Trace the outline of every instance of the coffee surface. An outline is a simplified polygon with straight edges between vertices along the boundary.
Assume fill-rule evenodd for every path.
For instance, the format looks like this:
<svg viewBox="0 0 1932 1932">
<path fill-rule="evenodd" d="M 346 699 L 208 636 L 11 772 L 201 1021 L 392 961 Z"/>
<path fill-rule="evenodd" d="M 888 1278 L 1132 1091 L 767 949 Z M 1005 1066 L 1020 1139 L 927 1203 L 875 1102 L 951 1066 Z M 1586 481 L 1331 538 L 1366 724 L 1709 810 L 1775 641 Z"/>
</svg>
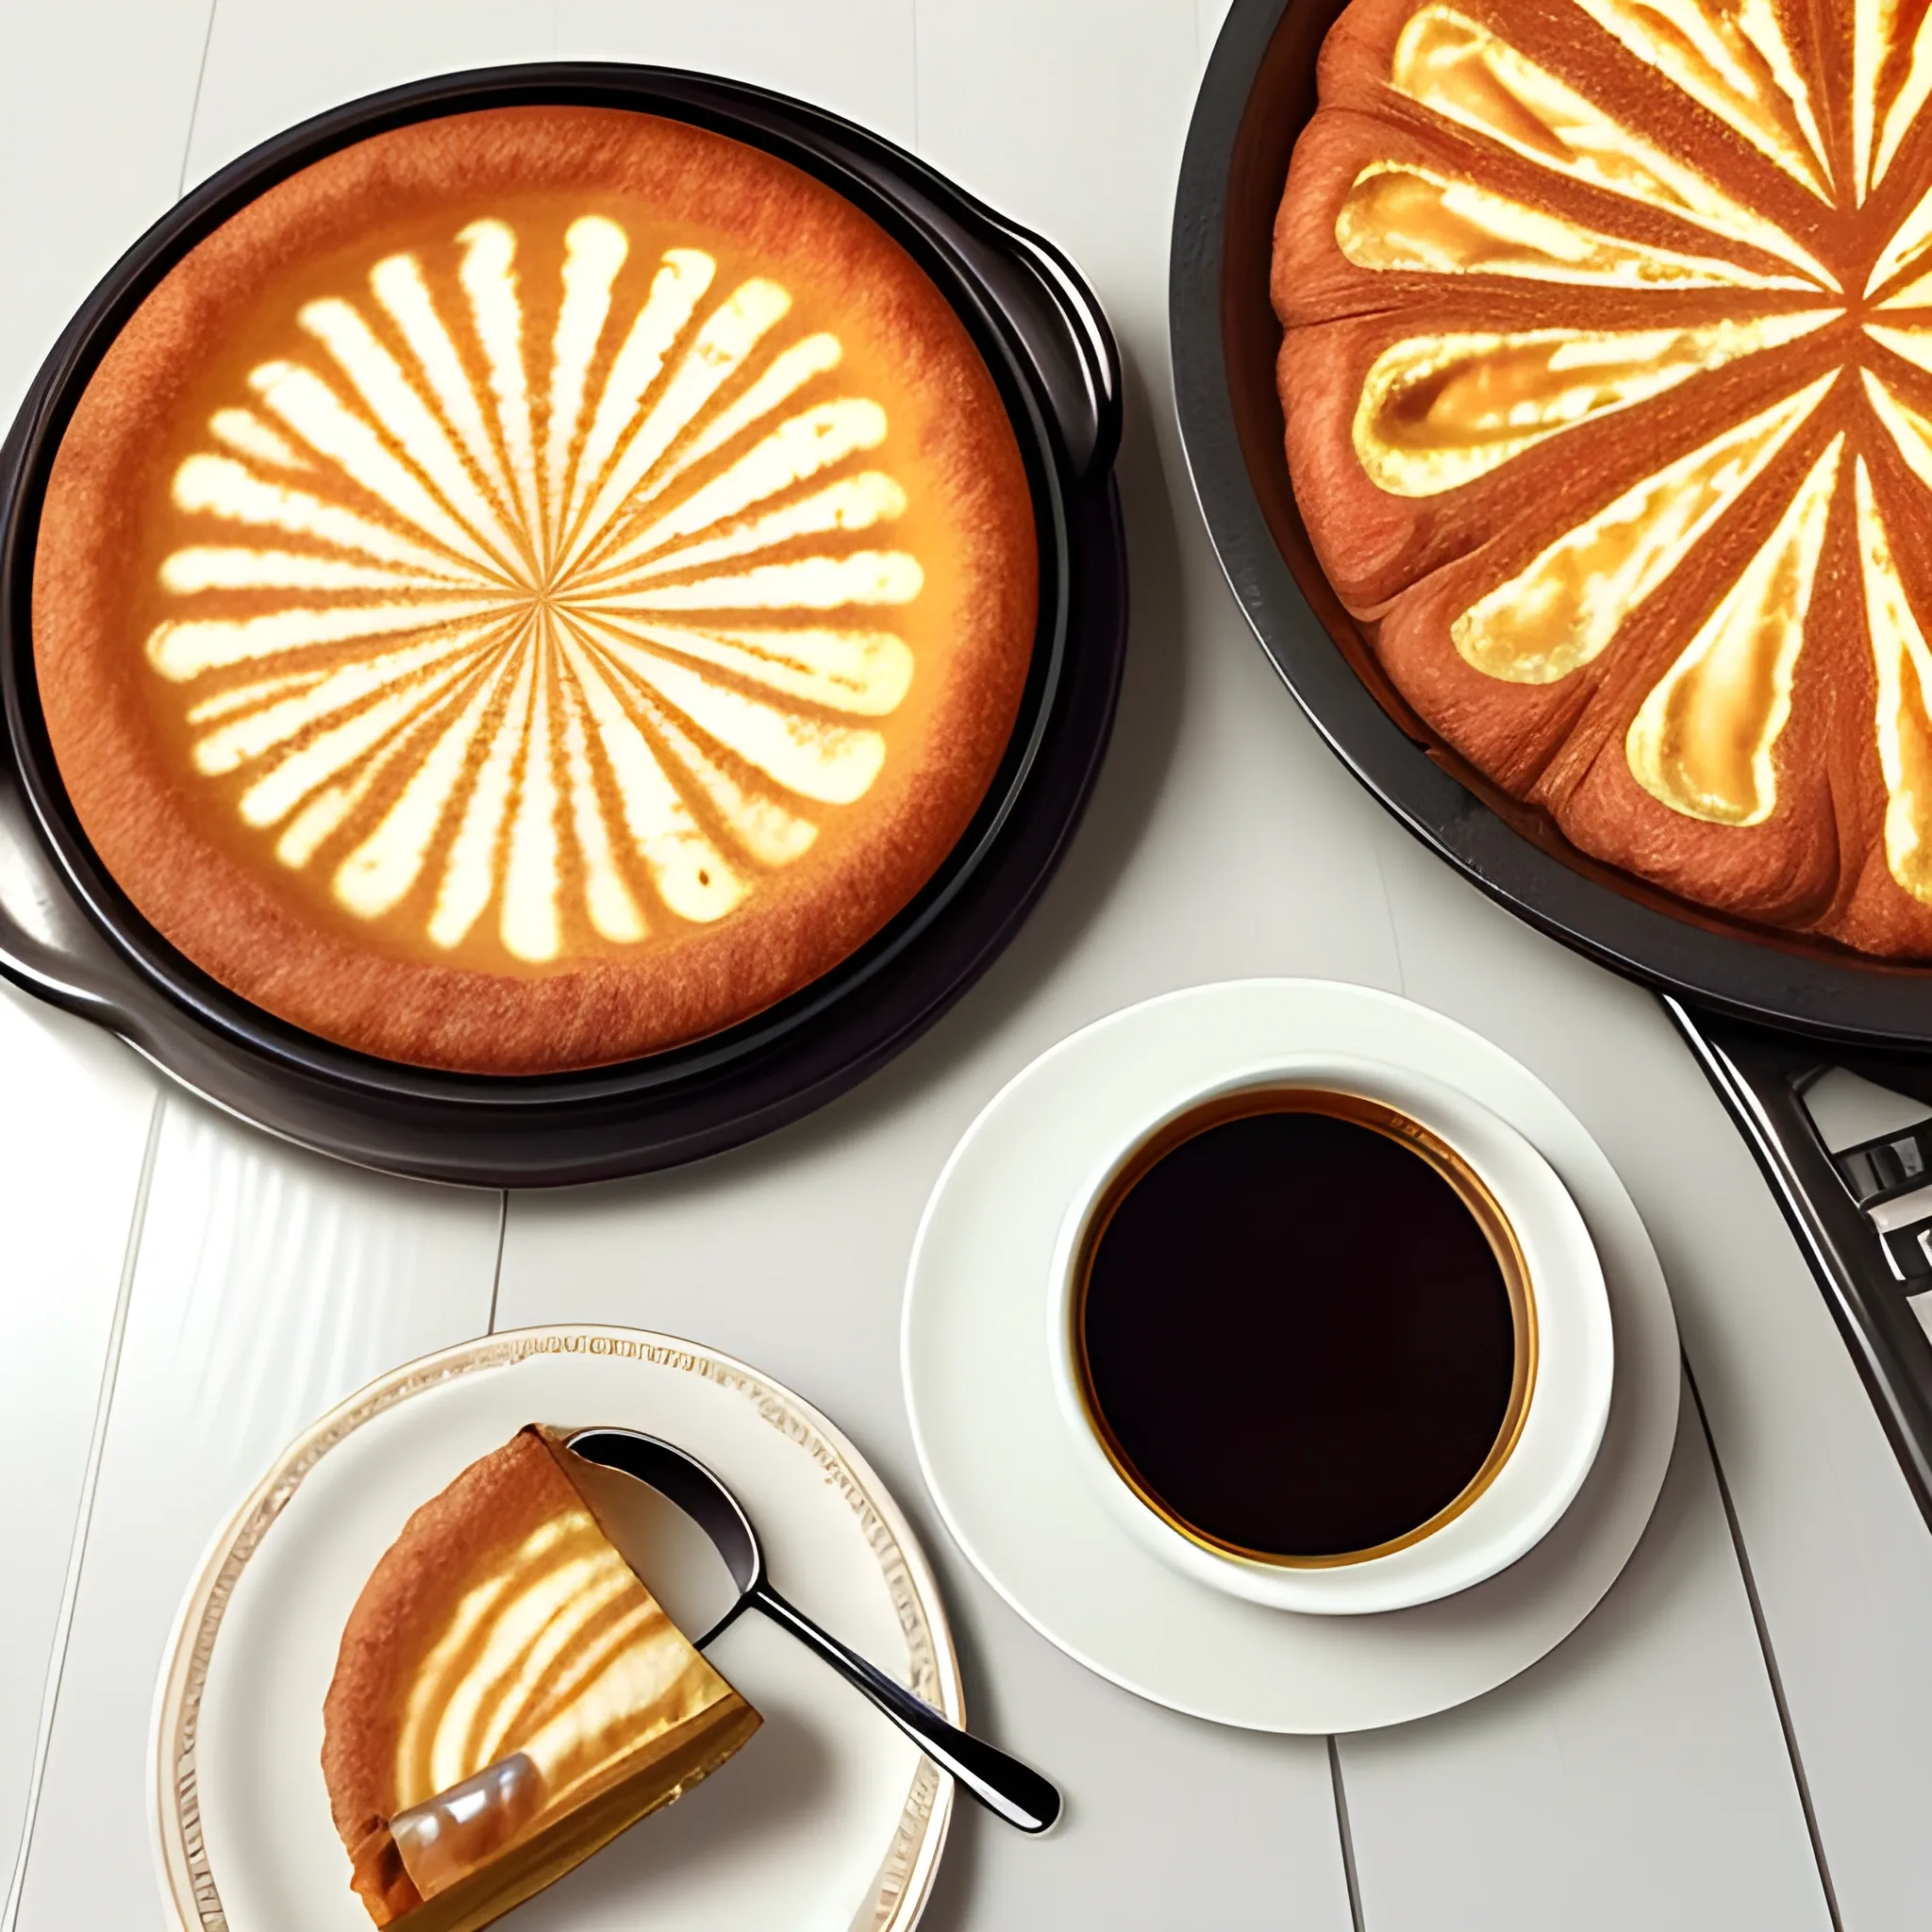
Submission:
<svg viewBox="0 0 1932 1932">
<path fill-rule="evenodd" d="M 1369 1549 L 1408 1534 L 1455 1500 L 1486 1462 L 1509 1407 L 1516 1341 L 1506 1278 L 1487 1236 L 1453 1185 L 1420 1155 L 1374 1128 L 1320 1112 L 1262 1112 L 1213 1124 L 1164 1154 L 1127 1190 L 1093 1251 L 1081 1320 L 1092 1401 L 1143 1485 L 1174 1515 L 1215 1541 L 1270 1556 L 1316 1558 Z"/>
</svg>

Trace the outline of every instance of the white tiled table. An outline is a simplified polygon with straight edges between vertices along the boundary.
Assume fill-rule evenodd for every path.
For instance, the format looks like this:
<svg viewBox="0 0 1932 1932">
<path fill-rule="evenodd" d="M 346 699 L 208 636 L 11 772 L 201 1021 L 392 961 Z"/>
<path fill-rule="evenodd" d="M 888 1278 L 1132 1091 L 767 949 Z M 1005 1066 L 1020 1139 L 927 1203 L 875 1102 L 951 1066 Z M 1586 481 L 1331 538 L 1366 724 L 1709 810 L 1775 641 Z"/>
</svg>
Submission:
<svg viewBox="0 0 1932 1932">
<path fill-rule="evenodd" d="M 1183 133 L 1221 0 L 28 0 L 0 7 L 0 404 L 7 408 L 92 279 L 183 187 L 293 119 L 371 89 L 433 71 L 532 57 L 625 58 L 711 68 L 800 93 L 867 122 L 1066 246 L 1094 281 L 1124 344 L 1131 419 L 1122 466 L 1136 576 L 1132 656 L 1117 738 L 1093 809 L 1061 874 L 1009 954 L 936 1031 L 857 1093 L 756 1147 L 643 1183 L 511 1200 L 376 1179 L 288 1151 L 168 1091 L 118 1044 L 6 991 L 0 1002 L 0 1932 L 137 1932 L 161 1924 L 141 1797 L 155 1668 L 175 1602 L 206 1537 L 269 1456 L 314 1413 L 382 1368 L 494 1325 L 591 1318 L 684 1331 L 752 1358 L 827 1408 L 876 1460 L 926 1534 L 949 1591 L 977 1717 L 1065 1782 L 1068 1825 L 1038 1844 L 962 1815 L 927 1922 L 937 1932 L 1294 1927 L 1315 1932 L 1567 1932 L 1919 1926 L 1927 1923 L 1932 1807 L 1932 1551 L 1824 1309 L 1740 1145 L 1652 1001 L 1517 927 L 1407 841 L 1333 764 L 1277 688 L 1219 580 L 1185 481 L 1169 396 L 1164 309 L 1168 217 Z M 1579 1633 L 1515 1684 L 1463 1710 L 1390 1732 L 1324 1741 L 1227 1733 L 1146 1706 L 1086 1674 L 1023 1625 L 950 1550 L 920 1489 L 899 1392 L 895 1336 L 903 1270 L 918 1211 L 947 1150 L 982 1102 L 1036 1051 L 1104 1010 L 1189 982 L 1259 973 L 1327 974 L 1400 990 L 1473 1024 L 1534 1066 L 1594 1130 L 1639 1200 L 1670 1274 L 1694 1385 L 1658 1514 L 1623 1580 Z"/>
</svg>

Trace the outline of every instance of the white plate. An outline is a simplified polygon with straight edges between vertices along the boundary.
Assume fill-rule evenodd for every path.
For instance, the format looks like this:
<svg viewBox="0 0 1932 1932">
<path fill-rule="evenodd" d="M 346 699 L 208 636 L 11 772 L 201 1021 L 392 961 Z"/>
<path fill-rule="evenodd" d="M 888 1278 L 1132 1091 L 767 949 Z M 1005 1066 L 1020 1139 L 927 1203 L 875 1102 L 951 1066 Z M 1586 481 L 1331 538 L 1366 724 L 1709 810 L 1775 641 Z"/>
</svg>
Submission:
<svg viewBox="0 0 1932 1932">
<path fill-rule="evenodd" d="M 924 1213 L 910 1266 L 901 1350 L 915 1445 L 939 1510 L 967 1557 L 1024 1619 L 1074 1658 L 1124 1688 L 1184 1712 L 1257 1730 L 1319 1733 L 1402 1723 L 1475 1697 L 1530 1666 L 1578 1624 L 1614 1581 L 1649 1520 L 1674 1442 L 1680 1369 L 1674 1321 L 1661 1273 L 1635 1208 L 1608 1161 L 1556 1095 L 1500 1049 L 1441 1014 L 1373 990 L 1316 981 L 1257 980 L 1190 989 L 1109 1016 L 1061 1042 L 1020 1074 L 984 1110 L 950 1158 Z M 1604 1267 L 1614 1333 L 1615 1374 L 1609 1420 L 1591 1473 L 1569 1509 L 1535 1548 L 1499 1574 L 1454 1597 L 1374 1616 L 1308 1616 L 1236 1600 L 1170 1568 L 1113 1519 L 1084 1478 L 1056 1401 L 1043 1330 L 1053 1249 L 1068 1204 L 1122 1129 L 1184 1080 L 1209 1086 L 1265 1058 L 1346 1054 L 1406 1067 L 1464 1093 L 1520 1132 L 1555 1170 L 1582 1213 Z"/>
<path fill-rule="evenodd" d="M 1127 1530 L 1184 1574 L 1258 1604 L 1312 1614 L 1349 1615 L 1407 1607 L 1469 1589 L 1518 1560 L 1561 1518 L 1585 1481 L 1607 1426 L 1613 1379 L 1613 1331 L 1602 1270 L 1586 1224 L 1555 1171 L 1519 1132 L 1465 1093 L 1414 1070 L 1332 1050 L 1319 1054 L 1274 1055 L 1220 1074 L 1205 1088 L 1191 1071 L 1170 1086 L 1153 1111 L 1115 1124 L 1105 1153 L 1064 1213 L 1049 1268 L 1044 1339 L 1056 1399 L 1071 1447 L 1094 1491 Z M 1537 1363 L 1518 1440 L 1488 1487 L 1462 1512 L 1417 1542 L 1361 1561 L 1325 1568 L 1276 1566 L 1209 1549 L 1189 1539 L 1145 1506 L 1120 1477 L 1088 1420 L 1074 1368 L 1070 1311 L 1075 1263 L 1095 1204 L 1127 1158 L 1163 1125 L 1211 1097 L 1284 1085 L 1341 1091 L 1390 1106 L 1429 1129 L 1471 1165 L 1503 1208 L 1524 1257 L 1537 1317 Z"/>
<path fill-rule="evenodd" d="M 673 1440 L 713 1467 L 741 1498 L 764 1540 L 774 1582 L 813 1616 L 958 1722 L 964 1722 L 958 1666 L 936 1582 L 908 1525 L 874 1472 L 818 1411 L 741 1363 L 675 1339 L 622 1329 L 573 1327 L 522 1330 L 450 1349 L 391 1374 L 348 1400 L 292 1446 L 215 1541 L 179 1617 L 158 1691 L 151 1766 L 163 1894 L 183 1932 L 369 1932 L 331 1817 L 319 1766 L 323 1704 L 347 1613 L 368 1574 L 413 1508 L 525 1423 L 628 1424 Z M 781 1630 L 756 1615 L 741 1618 L 709 1654 L 766 1721 L 740 1757 L 660 1815 L 648 1820 L 515 1912 L 518 1932 L 628 1932 L 644 1923 L 693 1932 L 767 1924 L 823 1932 L 908 1932 L 924 1906 L 950 1818 L 953 1786 L 849 1687 Z"/>
</svg>

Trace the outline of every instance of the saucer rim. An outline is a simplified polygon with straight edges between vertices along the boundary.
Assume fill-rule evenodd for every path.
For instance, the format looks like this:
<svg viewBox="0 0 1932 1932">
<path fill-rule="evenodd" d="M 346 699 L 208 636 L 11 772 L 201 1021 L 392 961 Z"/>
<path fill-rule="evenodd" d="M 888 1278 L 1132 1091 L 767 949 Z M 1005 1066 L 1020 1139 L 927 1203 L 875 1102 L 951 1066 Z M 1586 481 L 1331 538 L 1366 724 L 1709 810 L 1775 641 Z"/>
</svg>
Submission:
<svg viewBox="0 0 1932 1932">
<path fill-rule="evenodd" d="M 1271 1734 L 1309 1735 L 1377 1728 L 1434 1714 L 1482 1696 L 1540 1661 L 1584 1622 L 1621 1574 L 1653 1514 L 1671 1464 L 1680 1421 L 1682 1373 L 1674 1309 L 1647 1229 L 1615 1169 L 1574 1111 L 1536 1074 L 1485 1036 L 1430 1007 L 1380 989 L 1327 979 L 1257 975 L 1174 989 L 1100 1016 L 1055 1042 L 1019 1070 L 981 1108 L 947 1157 L 923 1211 L 908 1265 L 901 1324 L 901 1373 L 915 1455 L 938 1518 L 975 1571 L 1024 1622 L 1074 1660 L 1122 1690 L 1203 1721 Z M 1033 1083 L 1122 1027 L 1206 1002 L 1281 1002 L 1303 1025 L 1302 1040 L 1319 1045 L 1324 1036 L 1307 1032 L 1307 1007 L 1357 1008 L 1359 1022 L 1398 1017 L 1441 1042 L 1483 1058 L 1541 1105 L 1587 1173 L 1577 1174 L 1508 1109 L 1497 1108 L 1557 1171 L 1605 1254 L 1604 1232 L 1613 1233 L 1618 1253 L 1606 1256 L 1613 1316 L 1627 1303 L 1639 1348 L 1618 1351 L 1647 1384 L 1604 1525 L 1596 1529 L 1590 1577 L 1581 1593 L 1572 1591 L 1553 1627 L 1529 1634 L 1500 1665 L 1406 1668 L 1392 1694 L 1373 1668 L 1356 1673 L 1370 1690 L 1350 1694 L 1311 1719 L 1158 1688 L 1053 1628 L 1056 1617 L 1034 1610 L 986 1558 L 953 1501 L 923 1423 L 914 1356 L 922 1272 L 938 1209 L 980 1142 Z M 1246 1604 L 1196 1583 L 1192 1586 L 1207 1619 L 1241 1611 L 1272 1622 L 1270 1639 L 1291 1658 L 1300 1632 L 1314 1624 L 1400 1630 L 1407 1622 L 1515 1585 L 1521 1567 L 1516 1565 L 1443 1603 L 1371 1615 L 1319 1619 Z M 1139 1559 L 1165 1576 L 1175 1574 L 1137 1546 Z M 1091 1497 L 1086 1524 L 1108 1521 Z"/>
</svg>

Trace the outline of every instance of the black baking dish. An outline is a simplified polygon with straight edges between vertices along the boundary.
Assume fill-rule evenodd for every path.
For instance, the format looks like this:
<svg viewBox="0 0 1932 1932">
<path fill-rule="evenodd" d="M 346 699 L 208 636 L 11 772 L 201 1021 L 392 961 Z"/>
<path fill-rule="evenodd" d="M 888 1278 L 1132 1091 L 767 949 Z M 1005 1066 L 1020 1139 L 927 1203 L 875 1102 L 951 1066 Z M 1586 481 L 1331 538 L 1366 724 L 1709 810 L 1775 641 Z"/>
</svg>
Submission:
<svg viewBox="0 0 1932 1932">
<path fill-rule="evenodd" d="M 356 1162 L 420 1177 L 490 1185 L 552 1185 L 648 1171 L 724 1149 L 796 1118 L 865 1077 L 940 1015 L 996 956 L 1040 894 L 1071 836 L 1095 778 L 1111 724 L 1125 645 L 1125 558 L 1112 465 L 1121 429 L 1117 354 L 1100 307 L 1063 257 L 878 137 L 804 103 L 713 76 L 628 65 L 563 63 L 491 69 L 427 79 L 348 104 L 268 141 L 193 191 L 134 244 L 89 298 L 37 375 L 0 455 L 0 675 L 7 734 L 0 749 L 0 972 L 44 998 L 108 1026 L 187 1088 L 277 1134 Z M 1008 753 L 976 818 L 920 895 L 858 952 L 783 1003 L 726 1032 L 638 1060 L 571 1074 L 508 1077 L 445 1073 L 365 1057 L 290 1026 L 221 987 L 179 954 L 134 909 L 92 852 L 62 791 L 40 712 L 31 645 L 31 580 L 41 502 L 60 435 L 92 371 L 142 300 L 194 244 L 258 194 L 329 152 L 402 125 L 483 108 L 529 104 L 599 105 L 678 119 L 764 149 L 825 182 L 876 221 L 929 275 L 965 324 L 1005 399 L 1031 485 L 1041 553 L 1041 619 L 1028 682 Z"/>
</svg>

